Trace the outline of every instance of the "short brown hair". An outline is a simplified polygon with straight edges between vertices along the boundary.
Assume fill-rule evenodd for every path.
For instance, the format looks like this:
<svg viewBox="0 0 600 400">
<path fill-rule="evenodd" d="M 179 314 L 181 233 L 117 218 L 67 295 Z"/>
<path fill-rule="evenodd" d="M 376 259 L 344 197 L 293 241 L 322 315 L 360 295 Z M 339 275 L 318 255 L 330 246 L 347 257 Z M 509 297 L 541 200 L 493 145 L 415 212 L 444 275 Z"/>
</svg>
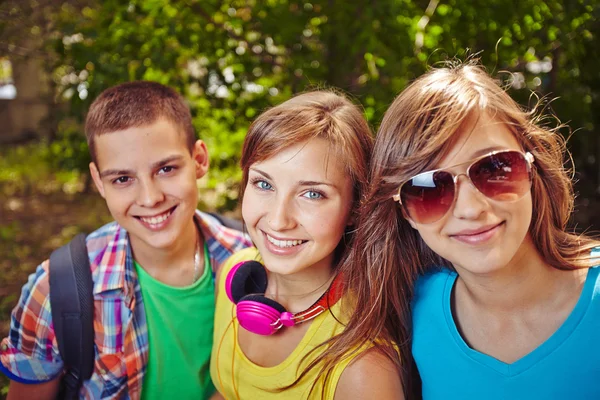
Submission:
<svg viewBox="0 0 600 400">
<path fill-rule="evenodd" d="M 159 83 L 147 81 L 137 81 L 120 84 L 105 90 L 96 98 L 90 107 L 86 118 L 85 129 L 88 145 L 92 160 L 96 164 L 95 136 L 126 129 L 152 124 L 162 117 L 180 128 L 185 136 L 187 146 L 191 151 L 196 141 L 196 136 L 191 117 L 190 111 L 183 97 L 174 90 Z"/>
</svg>

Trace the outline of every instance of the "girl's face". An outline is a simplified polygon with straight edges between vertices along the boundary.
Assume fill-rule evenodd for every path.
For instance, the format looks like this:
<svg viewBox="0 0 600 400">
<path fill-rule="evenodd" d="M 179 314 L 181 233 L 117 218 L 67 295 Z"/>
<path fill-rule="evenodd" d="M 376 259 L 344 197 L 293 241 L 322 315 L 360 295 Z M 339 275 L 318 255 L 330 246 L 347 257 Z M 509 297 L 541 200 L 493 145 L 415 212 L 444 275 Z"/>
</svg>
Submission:
<svg viewBox="0 0 600 400">
<path fill-rule="evenodd" d="M 242 214 L 252 240 L 260 252 L 268 270 L 277 274 L 290 275 L 301 271 L 331 269 L 335 250 L 348 224 L 353 198 L 352 180 L 347 174 L 343 161 L 338 158 L 329 142 L 323 139 L 316 138 L 309 141 L 289 147 L 271 158 L 251 165 L 249 171 L 248 182 L 244 192 Z"/>
<path fill-rule="evenodd" d="M 530 191 L 517 201 L 496 201 L 485 196 L 477 190 L 465 175 L 459 175 L 455 200 L 449 211 L 438 221 L 428 224 L 419 224 L 409 219 L 410 223 L 420 234 L 425 243 L 436 253 L 452 263 L 460 274 L 486 275 L 499 271 L 509 264 L 517 262 L 530 251 L 534 251 L 528 232 L 532 216 L 532 200 Z M 523 150 L 514 136 L 505 125 L 492 119 L 486 113 L 481 113 L 478 118 L 473 118 L 465 124 L 457 142 L 435 168 L 445 168 L 457 166 L 449 170 L 457 175 L 465 173 L 470 164 L 468 161 L 493 151 L 502 150 Z"/>
</svg>

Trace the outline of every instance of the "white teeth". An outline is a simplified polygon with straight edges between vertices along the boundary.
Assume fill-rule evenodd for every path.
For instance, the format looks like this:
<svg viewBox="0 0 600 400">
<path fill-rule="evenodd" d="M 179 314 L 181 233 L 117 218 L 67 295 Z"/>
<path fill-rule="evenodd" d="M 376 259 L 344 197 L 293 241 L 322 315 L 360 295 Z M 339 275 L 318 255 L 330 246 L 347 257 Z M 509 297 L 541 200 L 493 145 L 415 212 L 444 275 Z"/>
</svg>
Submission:
<svg viewBox="0 0 600 400">
<path fill-rule="evenodd" d="M 303 241 L 301 240 L 279 240 L 272 237 L 267 234 L 266 236 L 267 236 L 268 241 L 278 247 L 285 248 L 292 247 L 303 243 Z"/>
<path fill-rule="evenodd" d="M 147 223 L 152 225 L 156 225 L 161 223 L 165 221 L 171 214 L 170 210 L 165 213 L 155 217 L 149 217 L 151 218 L 145 217 L 140 217 L 141 220 Z"/>
</svg>

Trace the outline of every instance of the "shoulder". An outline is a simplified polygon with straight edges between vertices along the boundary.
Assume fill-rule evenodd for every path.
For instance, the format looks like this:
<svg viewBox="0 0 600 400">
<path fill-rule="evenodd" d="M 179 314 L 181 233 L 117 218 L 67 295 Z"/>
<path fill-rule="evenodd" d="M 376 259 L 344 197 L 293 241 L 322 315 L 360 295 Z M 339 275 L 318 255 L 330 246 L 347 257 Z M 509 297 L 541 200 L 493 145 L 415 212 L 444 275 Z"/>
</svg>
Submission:
<svg viewBox="0 0 600 400">
<path fill-rule="evenodd" d="M 396 399 L 404 399 L 403 390 L 399 372 L 394 364 L 383 352 L 376 348 L 372 348 L 367 350 L 352 361 L 343 371 L 338 382 L 334 399 Z"/>
<path fill-rule="evenodd" d="M 450 270 L 446 268 L 437 268 L 420 276 L 419 277 L 415 285 L 415 292 L 413 302 L 414 303 L 421 301 L 435 294 L 443 292 L 443 291 L 447 284 L 453 283 L 457 276 L 456 272 Z"/>
<path fill-rule="evenodd" d="M 88 247 L 93 248 L 98 248 L 105 247 L 111 242 L 121 237 L 126 237 L 126 231 L 115 221 L 113 221 L 104 225 L 87 235 L 86 240 Z"/>
<path fill-rule="evenodd" d="M 51 315 L 49 307 L 49 260 L 45 260 L 42 264 L 39 265 L 33 273 L 29 275 L 27 282 L 23 285 L 18 303 L 12 314 L 11 329 L 22 330 L 28 332 L 34 332 L 40 325 L 50 327 Z"/>
<path fill-rule="evenodd" d="M 49 297 L 48 261 L 44 261 L 29 277 L 22 289 L 20 297 L 16 306 L 12 311 L 10 329 L 8 337 L 3 340 L 0 346 L 0 357 L 4 372 L 8 372 L 13 379 L 19 379 L 25 382 L 38 382 L 50 380 L 57 376 L 63 368 L 58 351 L 53 328 Z"/>
<path fill-rule="evenodd" d="M 586 287 L 590 287 L 593 289 L 589 290 L 593 303 L 600 304 L 600 266 L 593 266 L 595 267 L 590 267 L 587 273 L 584 285 L 583 291 L 585 292 Z"/>
<path fill-rule="evenodd" d="M 232 255 L 224 262 L 222 266 L 217 272 L 217 282 L 221 282 L 233 267 L 237 264 L 243 261 L 247 261 L 254 260 L 261 261 L 259 251 L 254 247 L 249 247 L 242 250 L 236 252 Z"/>
<path fill-rule="evenodd" d="M 33 310 L 40 311 L 43 306 L 42 303 L 48 301 L 49 291 L 49 277 L 50 265 L 49 258 L 39 265 L 33 273 L 28 278 L 28 280 L 22 288 L 19 306 L 28 307 Z M 100 252 L 107 248 L 109 241 L 114 241 L 115 233 L 121 229 L 116 222 L 112 222 L 98 229 L 90 234 L 86 238 L 86 246 L 90 262 Z"/>
<path fill-rule="evenodd" d="M 40 264 L 32 274 L 30 274 L 27 281 L 22 288 L 21 294 L 18 305 L 13 312 L 13 324 L 18 323 L 15 317 L 20 317 L 21 323 L 28 324 L 35 322 L 36 327 L 41 323 L 44 325 L 49 325 L 51 318 L 49 307 L 49 260 L 45 260 L 42 264 Z M 22 326 L 27 330 L 34 327 Z"/>
<path fill-rule="evenodd" d="M 226 261 L 226 264 L 232 266 L 242 261 L 247 261 L 254 260 L 261 261 L 261 256 L 256 247 L 249 247 L 236 252 Z"/>
<path fill-rule="evenodd" d="M 444 306 L 457 276 L 455 272 L 445 268 L 430 272 L 419 277 L 416 283 L 414 294 L 411 304 L 412 310 L 413 332 L 422 330 L 429 331 L 433 319 L 437 320 L 444 313 Z"/>
<path fill-rule="evenodd" d="M 196 217 L 212 258 L 216 260 L 218 264 L 222 263 L 230 256 L 237 251 L 251 246 L 252 244 L 248 235 L 238 230 L 229 228 L 225 226 L 215 217 L 207 213 L 196 210 Z"/>
<path fill-rule="evenodd" d="M 89 258 L 91 263 L 108 249 L 111 248 L 125 250 L 128 244 L 128 236 L 126 231 L 118 223 L 113 221 L 101 227 L 86 236 L 86 245 Z"/>
</svg>

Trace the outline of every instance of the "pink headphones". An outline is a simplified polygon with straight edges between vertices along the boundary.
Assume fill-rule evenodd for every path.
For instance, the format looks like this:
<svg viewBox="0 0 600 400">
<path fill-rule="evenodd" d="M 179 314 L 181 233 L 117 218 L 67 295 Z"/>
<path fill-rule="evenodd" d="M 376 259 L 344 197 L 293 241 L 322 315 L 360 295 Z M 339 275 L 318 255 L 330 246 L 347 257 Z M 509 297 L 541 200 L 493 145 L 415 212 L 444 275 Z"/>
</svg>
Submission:
<svg viewBox="0 0 600 400">
<path fill-rule="evenodd" d="M 263 265 L 257 261 L 244 261 L 235 265 L 229 272 L 226 279 L 225 287 L 228 298 L 236 305 L 236 315 L 240 325 L 245 329 L 253 333 L 261 335 L 271 335 L 284 326 L 291 326 L 314 318 L 336 303 L 342 295 L 342 288 L 340 275 L 336 276 L 327 291 L 308 309 L 295 314 L 289 312 L 279 303 L 264 296 L 267 285 L 267 274 Z"/>
</svg>

